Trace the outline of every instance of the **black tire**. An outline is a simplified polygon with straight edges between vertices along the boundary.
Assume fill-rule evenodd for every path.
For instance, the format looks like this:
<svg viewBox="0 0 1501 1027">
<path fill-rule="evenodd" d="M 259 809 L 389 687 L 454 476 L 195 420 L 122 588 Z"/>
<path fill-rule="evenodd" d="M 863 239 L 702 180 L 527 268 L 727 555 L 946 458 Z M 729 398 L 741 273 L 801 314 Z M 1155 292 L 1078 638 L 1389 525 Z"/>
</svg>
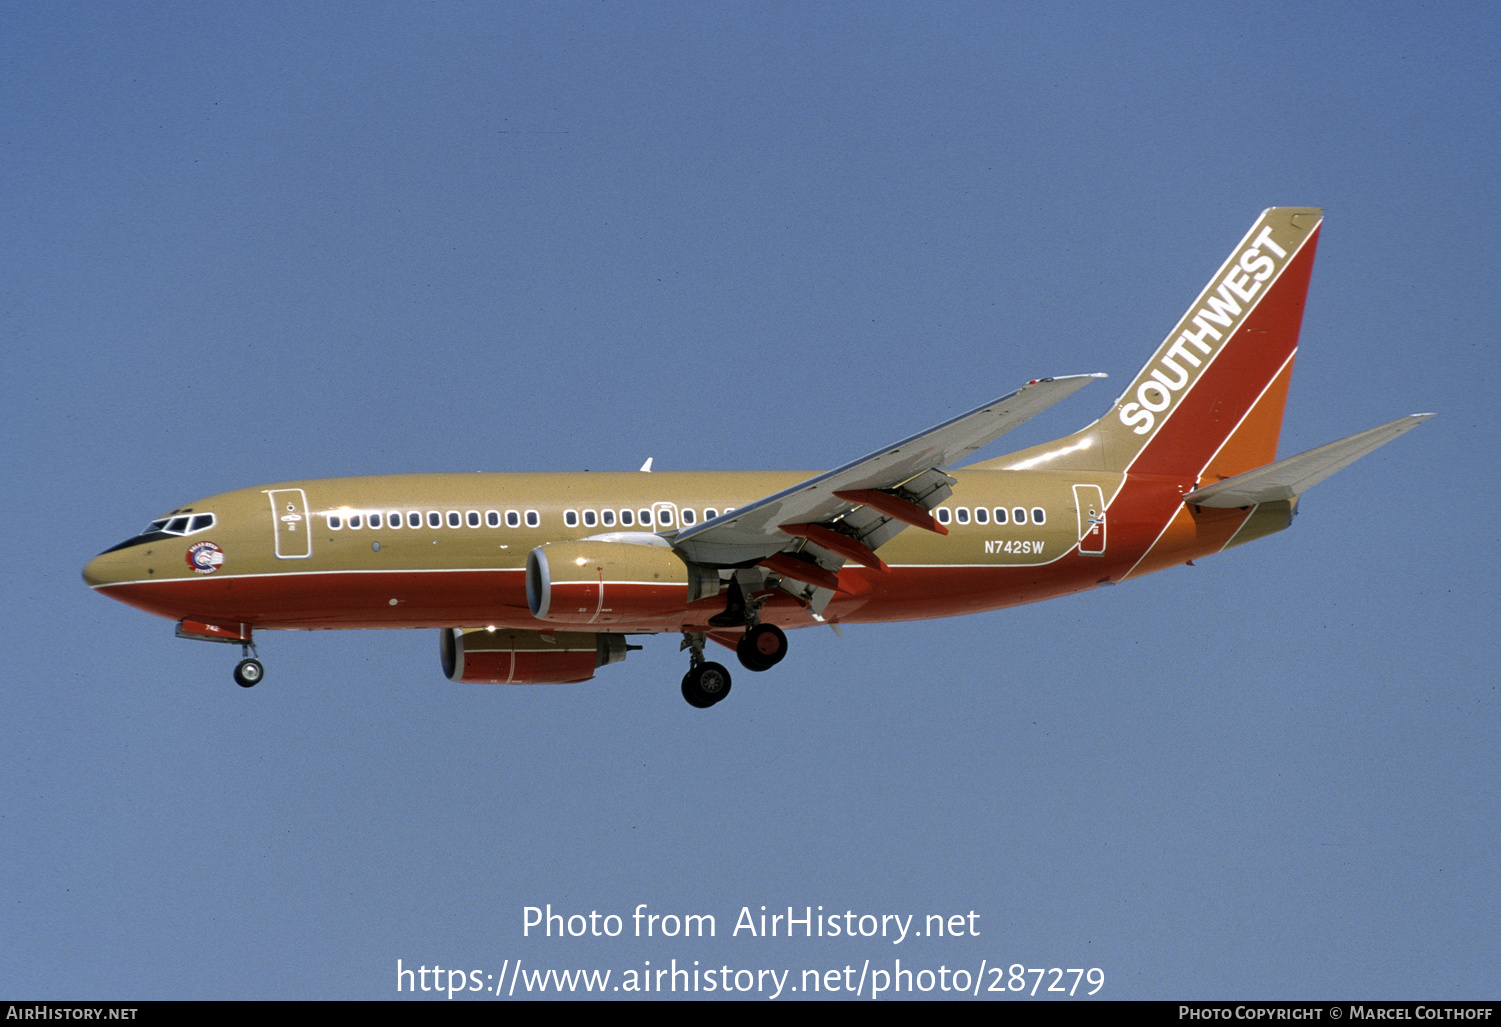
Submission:
<svg viewBox="0 0 1501 1027">
<path fill-rule="evenodd" d="M 712 662 L 704 662 L 690 669 L 683 679 L 682 686 L 682 695 L 687 702 L 696 708 L 703 709 L 713 706 L 729 694 L 731 686 L 731 680 L 728 670 L 720 664 Z"/>
<path fill-rule="evenodd" d="M 781 661 L 787 654 L 788 642 L 784 632 L 774 625 L 763 623 L 747 630 L 736 645 L 739 662 L 748 669 L 759 672 L 767 670 Z"/>
<path fill-rule="evenodd" d="M 233 674 L 235 682 L 243 688 L 250 688 L 259 683 L 264 678 L 264 669 L 261 663 L 254 659 L 244 659 L 236 667 Z"/>
</svg>

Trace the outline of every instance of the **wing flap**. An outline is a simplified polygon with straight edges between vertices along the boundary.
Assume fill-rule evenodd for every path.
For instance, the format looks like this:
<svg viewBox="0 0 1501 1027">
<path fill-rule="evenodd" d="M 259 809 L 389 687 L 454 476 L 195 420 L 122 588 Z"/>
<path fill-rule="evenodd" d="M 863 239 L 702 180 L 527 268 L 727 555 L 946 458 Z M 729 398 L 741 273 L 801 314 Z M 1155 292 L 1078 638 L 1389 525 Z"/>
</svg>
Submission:
<svg viewBox="0 0 1501 1027">
<path fill-rule="evenodd" d="M 953 479 L 936 470 L 966 457 L 1103 375 L 1093 373 L 1032 381 L 1015 392 L 854 461 L 672 536 L 672 546 L 691 562 L 723 567 L 758 562 L 788 545 L 787 535 L 779 529 L 782 524 L 827 524 L 854 511 L 862 511 L 860 539 L 872 551 L 902 528 L 890 526 L 890 512 L 836 495 L 840 492 L 880 491 L 910 505 L 931 509 L 948 496 Z"/>
</svg>

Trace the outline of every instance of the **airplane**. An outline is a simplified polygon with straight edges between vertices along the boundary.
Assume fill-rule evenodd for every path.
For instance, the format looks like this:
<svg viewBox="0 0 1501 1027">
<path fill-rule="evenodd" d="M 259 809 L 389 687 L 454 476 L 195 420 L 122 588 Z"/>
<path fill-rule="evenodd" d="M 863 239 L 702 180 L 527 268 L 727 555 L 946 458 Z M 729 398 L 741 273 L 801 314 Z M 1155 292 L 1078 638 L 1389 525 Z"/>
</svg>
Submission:
<svg viewBox="0 0 1501 1027">
<path fill-rule="evenodd" d="M 219 494 L 171 510 L 87 564 L 83 579 L 97 592 L 177 623 L 177 636 L 242 646 L 233 679 L 248 689 L 265 676 L 253 639 L 258 629 L 438 628 L 442 672 L 455 682 L 576 683 L 627 657 L 633 635 L 675 633 L 690 656 L 681 694 L 692 707 L 710 708 L 730 693 L 731 673 L 704 655 L 708 640 L 734 650 L 743 668 L 765 672 L 785 658 L 792 628 L 944 617 L 992 610 L 1108 586 L 1220 552 L 1289 527 L 1305 489 L 1432 416 L 1418 413 L 1282 460 L 1275 456 L 1322 215 L 1317 208 L 1282 207 L 1265 210 L 1115 403 L 1093 424 L 1057 440 L 968 465 L 954 465 L 1104 374 L 1035 379 L 1008 395 L 831 470 L 820 472 L 659 472 L 648 462 L 637 472 L 413 474 L 283 482 Z"/>
</svg>

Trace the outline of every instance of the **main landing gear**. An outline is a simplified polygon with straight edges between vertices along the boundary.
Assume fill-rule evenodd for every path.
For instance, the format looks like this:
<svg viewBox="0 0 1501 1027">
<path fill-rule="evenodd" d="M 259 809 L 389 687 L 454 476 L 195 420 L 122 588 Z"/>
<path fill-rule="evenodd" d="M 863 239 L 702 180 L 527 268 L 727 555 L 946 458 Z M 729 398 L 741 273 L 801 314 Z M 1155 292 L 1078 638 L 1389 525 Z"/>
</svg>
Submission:
<svg viewBox="0 0 1501 1027">
<path fill-rule="evenodd" d="M 684 631 L 684 639 L 681 648 L 691 649 L 691 667 L 683 678 L 681 687 L 683 698 L 693 707 L 703 709 L 713 706 L 728 695 L 731 687 L 731 679 L 728 670 L 721 664 L 704 659 L 705 633 Z"/>
<path fill-rule="evenodd" d="M 775 625 L 760 623 L 748 627 L 736 646 L 737 656 L 741 664 L 750 670 L 759 672 L 767 670 L 781 661 L 788 652 L 788 642 L 784 632 Z"/>
<path fill-rule="evenodd" d="M 776 625 L 760 622 L 758 614 L 764 601 L 746 597 L 738 582 L 732 583 L 726 610 L 708 621 L 711 627 L 729 627 L 745 625 L 744 633 L 736 645 L 737 656 L 742 666 L 754 672 L 766 671 L 781 661 L 788 653 L 788 643 L 785 633 Z M 720 664 L 705 660 L 703 652 L 707 635 L 703 632 L 685 631 L 681 648 L 691 650 L 691 665 L 682 682 L 682 693 L 685 700 L 695 708 L 707 708 L 719 702 L 728 695 L 731 685 L 730 673 Z"/>
</svg>

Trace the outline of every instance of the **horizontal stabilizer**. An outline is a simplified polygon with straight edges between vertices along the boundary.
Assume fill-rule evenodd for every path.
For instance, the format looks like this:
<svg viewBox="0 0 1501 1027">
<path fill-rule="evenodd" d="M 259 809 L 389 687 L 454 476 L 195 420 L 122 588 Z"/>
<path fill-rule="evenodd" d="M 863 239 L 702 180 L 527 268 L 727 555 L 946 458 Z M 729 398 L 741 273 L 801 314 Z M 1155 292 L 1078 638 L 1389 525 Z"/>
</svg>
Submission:
<svg viewBox="0 0 1501 1027">
<path fill-rule="evenodd" d="M 1237 508 L 1268 502 L 1292 500 L 1309 488 L 1431 417 L 1431 413 L 1411 415 L 1343 439 L 1229 478 L 1185 494 L 1182 499 L 1188 504 L 1216 508 Z"/>
</svg>

